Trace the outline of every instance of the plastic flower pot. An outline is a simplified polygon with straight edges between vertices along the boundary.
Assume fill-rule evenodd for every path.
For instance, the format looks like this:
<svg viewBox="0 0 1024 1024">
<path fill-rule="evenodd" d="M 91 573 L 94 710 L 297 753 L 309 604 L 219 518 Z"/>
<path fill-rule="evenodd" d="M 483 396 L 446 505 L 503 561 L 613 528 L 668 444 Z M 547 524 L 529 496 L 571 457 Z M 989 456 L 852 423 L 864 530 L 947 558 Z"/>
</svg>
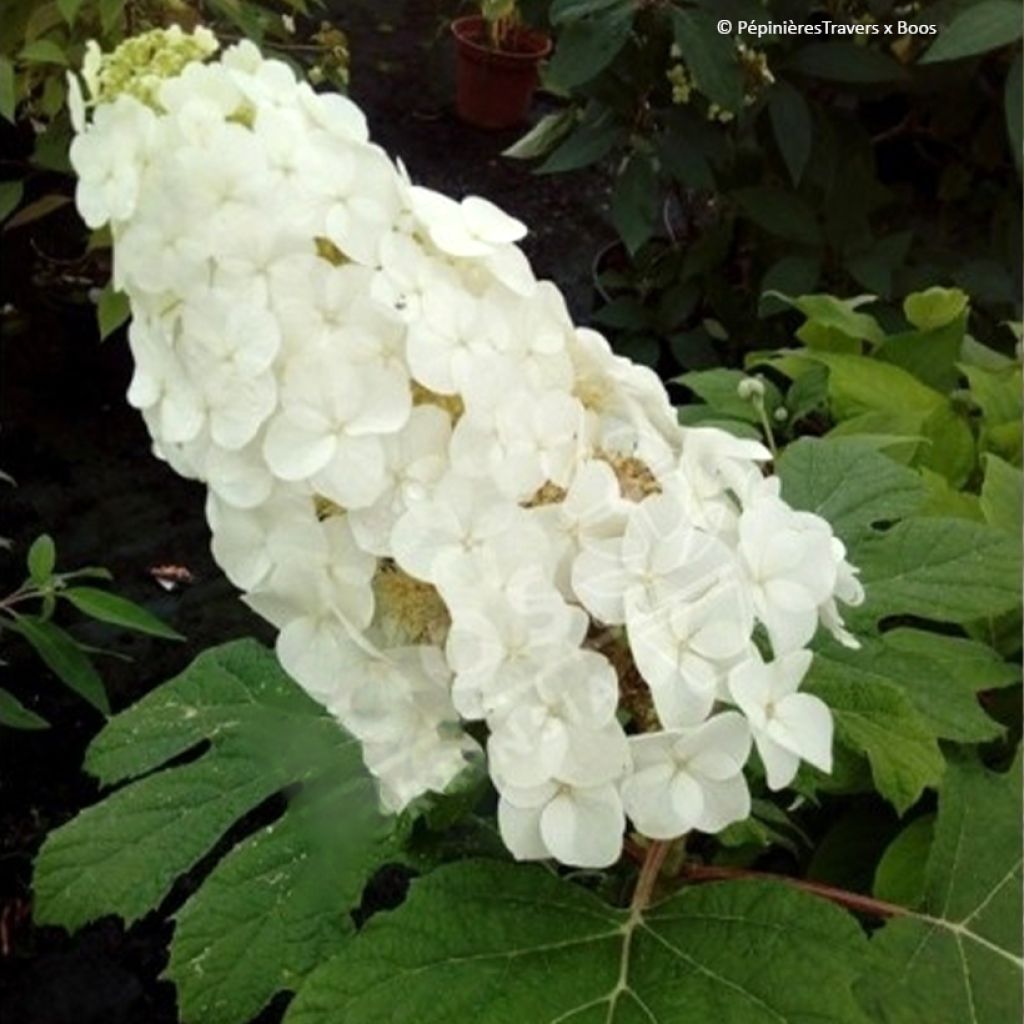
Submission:
<svg viewBox="0 0 1024 1024">
<path fill-rule="evenodd" d="M 456 108 L 460 119 L 477 127 L 494 130 L 513 127 L 524 122 L 537 84 L 539 63 L 552 49 L 551 39 L 539 31 L 523 27 L 514 28 L 508 35 L 501 50 L 495 49 L 489 40 L 486 20 L 478 15 L 453 20 L 452 29 L 456 45 Z"/>
</svg>

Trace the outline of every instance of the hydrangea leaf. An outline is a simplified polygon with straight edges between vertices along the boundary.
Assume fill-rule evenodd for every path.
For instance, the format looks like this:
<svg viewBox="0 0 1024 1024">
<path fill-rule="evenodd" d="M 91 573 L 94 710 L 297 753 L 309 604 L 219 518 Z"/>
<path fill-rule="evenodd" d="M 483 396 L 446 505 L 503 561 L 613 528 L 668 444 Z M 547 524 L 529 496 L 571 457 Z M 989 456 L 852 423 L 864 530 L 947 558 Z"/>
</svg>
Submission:
<svg viewBox="0 0 1024 1024">
<path fill-rule="evenodd" d="M 883 681 L 867 686 L 842 672 L 830 674 L 827 667 L 823 671 L 818 664 L 824 660 L 817 657 L 804 687 L 826 702 L 834 714 L 837 742 L 867 757 L 876 789 L 901 813 L 916 802 L 925 788 L 936 786 L 941 778 L 945 764 L 934 730 L 917 711 L 905 693 Z"/>
<path fill-rule="evenodd" d="M 358 903 L 367 880 L 384 861 L 400 859 L 401 830 L 379 813 L 375 785 L 361 769 L 358 750 L 353 743 L 341 750 L 337 775 L 323 791 L 294 801 L 283 818 L 249 837 L 228 854 L 175 916 L 176 925 L 166 975 L 177 984 L 180 1017 L 185 1024 L 240 1024 L 253 1018 L 278 990 L 295 990 L 311 969 L 331 955 L 354 929 L 349 912 Z"/>
<path fill-rule="evenodd" d="M 867 690 L 878 688 L 902 692 L 934 736 L 963 743 L 983 742 L 1000 736 L 1003 728 L 986 715 L 977 698 L 978 691 L 1010 685 L 1020 674 L 986 645 L 968 640 L 943 636 L 909 628 L 899 628 L 879 639 L 864 638 L 860 650 L 851 650 L 827 639 L 816 645 L 816 655 L 809 680 L 823 685 L 848 684 Z"/>
<path fill-rule="evenodd" d="M 851 988 L 865 965 L 867 942 L 854 919 L 836 907 L 786 886 L 752 880 L 690 887 L 647 911 L 616 910 L 584 889 L 541 868 L 476 861 L 447 866 L 414 883 L 409 898 L 398 910 L 374 917 L 360 935 L 308 978 L 286 1016 L 286 1024 L 444 1024 L 459 1019 L 485 1024 L 644 1024 L 684 1024 L 706 1020 L 724 1024 L 771 1024 L 813 1020 L 818 1024 L 867 1024 Z"/>
<path fill-rule="evenodd" d="M 866 605 L 847 616 L 855 623 L 876 624 L 885 617 L 910 615 L 939 622 L 964 623 L 1014 610 L 1020 603 L 1020 546 L 1004 531 L 982 524 L 961 519 L 921 518 L 902 521 L 882 535 L 867 538 L 853 551 L 853 560 L 859 567 L 867 595 Z"/>
<path fill-rule="evenodd" d="M 272 654 L 253 641 L 238 641 L 203 653 L 180 675 L 110 721 L 93 742 L 86 756 L 86 768 L 106 785 L 150 773 L 118 789 L 48 836 L 37 859 L 34 878 L 36 919 L 74 929 L 105 914 L 115 913 L 132 922 L 161 902 L 176 878 L 202 858 L 238 819 L 281 788 L 313 775 L 331 761 L 359 771 L 355 743 L 282 672 Z M 209 747 L 195 760 L 154 771 L 205 741 Z"/>
<path fill-rule="evenodd" d="M 999 1024 L 1022 1019 L 1022 1004 L 1021 867 L 1021 780 L 1019 759 L 1011 771 L 1000 776 L 967 759 L 950 765 L 941 793 L 933 841 L 926 869 L 922 911 L 892 918 L 871 941 L 879 962 L 889 969 L 869 975 L 858 989 L 877 1020 L 892 1024 Z"/>
<path fill-rule="evenodd" d="M 925 492 L 918 474 L 877 451 L 871 444 L 853 439 L 819 439 L 805 438 L 790 444 L 776 466 L 785 499 L 796 508 L 812 512 L 825 518 L 849 547 L 870 533 L 876 524 L 890 523 L 914 512 L 923 501 Z"/>
</svg>

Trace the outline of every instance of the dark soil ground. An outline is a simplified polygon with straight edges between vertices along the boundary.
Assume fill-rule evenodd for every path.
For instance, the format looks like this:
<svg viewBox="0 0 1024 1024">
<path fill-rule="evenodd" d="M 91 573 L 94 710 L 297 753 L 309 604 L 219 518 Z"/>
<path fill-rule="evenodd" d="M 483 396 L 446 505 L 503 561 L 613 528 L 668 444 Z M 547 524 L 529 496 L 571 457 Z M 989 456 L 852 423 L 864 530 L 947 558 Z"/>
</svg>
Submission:
<svg viewBox="0 0 1024 1024">
<path fill-rule="evenodd" d="M 13 553 L 0 553 L 3 594 L 21 582 L 24 553 L 34 536 L 49 531 L 57 541 L 60 569 L 101 564 L 113 571 L 117 591 L 145 605 L 188 637 L 184 644 L 156 641 L 93 625 L 72 628 L 80 639 L 131 656 L 131 662 L 105 658 L 101 665 L 115 711 L 185 667 L 201 649 L 247 634 L 270 639 L 267 629 L 246 610 L 210 559 L 201 487 L 182 480 L 150 455 L 144 425 L 123 399 L 131 366 L 122 338 L 98 344 L 92 309 L 39 282 L 55 271 L 46 253 L 66 253 L 75 223 L 70 213 L 5 236 L 1 301 L 17 308 L 3 315 L 1 405 L 3 450 L 0 465 L 18 484 L 4 489 L 0 534 L 13 540 Z M 111 917 L 69 937 L 62 929 L 34 927 L 31 918 L 31 860 L 47 832 L 96 799 L 98 787 L 79 770 L 85 746 L 103 723 L 100 715 L 57 683 L 15 637 L 6 637 L 0 682 L 53 724 L 41 733 L 0 729 L 0 1019 L 6 1024 L 170 1024 L 177 1020 L 173 987 L 159 980 L 171 927 L 164 916 L 153 915 L 127 930 Z M 455 120 L 450 106 L 451 50 L 434 2 L 359 6 L 342 20 L 353 49 L 352 96 L 366 109 L 375 139 L 405 161 L 414 179 L 457 196 L 473 191 L 490 197 L 534 228 L 526 247 L 539 273 L 553 278 L 565 289 L 577 319 L 585 315 L 591 299 L 590 266 L 595 252 L 612 237 L 602 217 L 606 183 L 597 175 L 539 178 L 499 154 L 519 133 L 484 134 Z M 168 594 L 151 578 L 150 568 L 166 564 L 188 567 L 195 582 Z M 387 906 L 401 881 L 384 878 L 368 899 Z M 260 1024 L 280 1019 L 283 1001 L 261 1014 Z M 187 879 L 163 911 L 188 894 Z"/>
</svg>

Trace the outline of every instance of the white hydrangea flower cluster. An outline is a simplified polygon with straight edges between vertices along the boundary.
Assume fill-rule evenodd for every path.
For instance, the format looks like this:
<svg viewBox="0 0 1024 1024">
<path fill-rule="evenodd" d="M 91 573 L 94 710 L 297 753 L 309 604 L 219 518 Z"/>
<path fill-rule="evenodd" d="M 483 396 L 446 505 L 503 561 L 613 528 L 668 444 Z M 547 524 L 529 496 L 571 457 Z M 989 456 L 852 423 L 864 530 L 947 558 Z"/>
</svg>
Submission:
<svg viewBox="0 0 1024 1024">
<path fill-rule="evenodd" d="M 481 197 L 454 200 L 415 185 L 369 139 L 362 112 L 342 96 L 318 94 L 244 42 L 212 61 L 191 60 L 154 84 L 152 67 L 138 69 L 146 87 L 76 99 L 79 131 L 72 148 L 80 210 L 90 227 L 111 226 L 116 285 L 131 297 L 134 371 L 128 398 L 145 416 L 157 453 L 183 474 L 206 482 L 214 556 L 251 606 L 279 629 L 277 651 L 286 670 L 360 741 L 387 808 L 398 811 L 426 792 L 443 792 L 485 744 L 504 840 L 515 855 L 597 867 L 618 859 L 627 822 L 654 839 L 719 830 L 751 813 L 745 767 L 755 744 L 770 788 L 789 785 L 802 759 L 829 771 L 833 722 L 825 704 L 797 690 L 812 658 L 806 647 L 821 623 L 847 644 L 836 602 L 857 603 L 863 595 L 841 545 L 822 518 L 789 508 L 763 467 L 771 455 L 761 444 L 711 429 L 682 429 L 656 374 L 614 355 L 600 334 L 573 326 L 558 288 L 536 278 L 517 244 L 526 228 Z"/>
</svg>

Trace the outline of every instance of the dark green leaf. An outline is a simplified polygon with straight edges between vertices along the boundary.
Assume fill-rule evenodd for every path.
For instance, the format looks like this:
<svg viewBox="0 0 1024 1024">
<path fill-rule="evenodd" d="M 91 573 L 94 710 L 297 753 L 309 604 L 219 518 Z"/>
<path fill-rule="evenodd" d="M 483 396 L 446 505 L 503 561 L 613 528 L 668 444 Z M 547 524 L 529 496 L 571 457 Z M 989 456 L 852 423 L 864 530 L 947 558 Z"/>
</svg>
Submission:
<svg viewBox="0 0 1024 1024">
<path fill-rule="evenodd" d="M 890 843 L 877 866 L 874 879 L 873 892 L 876 898 L 911 908 L 917 907 L 924 897 L 925 885 L 925 868 L 934 833 L 935 815 L 928 814 L 915 819 Z"/>
<path fill-rule="evenodd" d="M 899 81 L 907 77 L 907 73 L 900 64 L 879 50 L 868 46 L 859 46 L 849 41 L 832 41 L 830 42 L 812 43 L 796 51 L 793 55 L 789 66 L 794 70 L 810 76 L 830 81 L 858 84 Z"/>
<path fill-rule="evenodd" d="M 34 883 L 37 920 L 74 929 L 105 914 L 116 913 L 132 922 L 157 905 L 178 875 L 193 866 L 237 819 L 285 785 L 325 768 L 335 758 L 347 765 L 358 761 L 358 750 L 326 711 L 314 704 L 282 671 L 271 654 L 253 641 L 239 641 L 203 653 L 181 674 L 110 720 L 87 750 L 85 769 L 107 785 L 136 778 L 49 835 L 37 859 Z M 211 748 L 200 758 L 156 772 L 170 760 L 208 739 Z"/>
<path fill-rule="evenodd" d="M 615 910 L 591 893 L 539 867 L 470 861 L 444 867 L 413 883 L 411 895 L 398 910 L 374 917 L 358 936 L 312 974 L 287 1012 L 285 1024 L 445 1024 L 466 1019 L 486 1024 L 578 1022 L 592 1024 L 687 1024 L 712 1020 L 726 1024 L 764 1024 L 813 1020 L 822 1024 L 868 1024 L 850 992 L 858 972 L 864 968 L 865 937 L 852 918 L 836 908 L 787 886 L 754 881 L 691 886 L 647 911 Z"/>
<path fill-rule="evenodd" d="M 599 13 L 586 19 L 573 21 L 565 26 L 559 35 L 556 48 L 547 69 L 547 77 L 563 90 L 571 90 L 594 78 L 611 63 L 626 43 L 632 26 L 633 6 L 627 3 Z"/>
<path fill-rule="evenodd" d="M 1022 56 L 1018 53 L 1007 75 L 1004 91 L 1004 110 L 1008 137 L 1015 162 L 1020 168 L 1024 151 L 1024 73 L 1022 73 Z"/>
<path fill-rule="evenodd" d="M 595 110 L 587 114 L 579 126 L 557 147 L 537 170 L 538 174 L 563 172 L 581 168 L 596 162 L 608 154 L 617 144 L 625 139 L 626 133 L 625 127 L 616 120 L 613 112 L 609 109 Z"/>
<path fill-rule="evenodd" d="M 801 256 L 786 256 L 771 265 L 765 273 L 760 286 L 761 295 L 758 308 L 759 316 L 768 316 L 787 308 L 788 303 L 772 292 L 793 295 L 806 295 L 814 290 L 820 280 L 821 264 L 817 258 Z"/>
<path fill-rule="evenodd" d="M 143 608 L 128 600 L 100 589 L 91 587 L 70 587 L 61 591 L 61 596 L 68 600 L 83 613 L 95 619 L 131 630 L 168 639 L 184 639 L 181 635 Z"/>
<path fill-rule="evenodd" d="M 788 446 L 778 462 L 776 470 L 782 482 L 783 497 L 795 508 L 812 512 L 825 518 L 844 542 L 855 550 L 859 542 L 872 534 L 875 524 L 889 524 L 915 512 L 924 498 L 924 489 L 917 474 L 879 452 L 869 443 L 855 439 L 825 439 L 803 438 Z"/>
<path fill-rule="evenodd" d="M 733 197 L 747 216 L 757 225 L 777 237 L 797 242 L 814 245 L 821 243 L 821 231 L 811 208 L 799 197 L 784 190 L 766 186 L 757 186 L 738 190 L 733 193 Z"/>
<path fill-rule="evenodd" d="M 21 203 L 24 192 L 24 186 L 21 180 L 0 182 L 0 222 L 4 221 Z"/>
<path fill-rule="evenodd" d="M 868 687 L 840 672 L 831 672 L 821 658 L 816 657 L 806 683 L 807 692 L 815 694 L 827 703 L 833 712 L 837 741 L 868 759 L 875 788 L 901 814 L 917 801 L 925 788 L 936 786 L 942 777 L 944 762 L 934 730 L 916 710 L 905 694 L 883 682 Z"/>
<path fill-rule="evenodd" d="M 18 615 L 10 627 L 22 635 L 30 643 L 44 663 L 70 688 L 104 714 L 109 714 L 109 705 L 102 679 L 86 655 L 69 635 L 53 623 L 29 616 Z"/>
<path fill-rule="evenodd" d="M 1016 609 L 1020 602 L 1020 546 L 1002 530 L 962 519 L 906 519 L 881 536 L 866 538 L 855 553 L 867 595 L 866 605 L 849 613 L 855 620 L 877 622 L 887 617 L 911 615 L 939 622 L 965 623 L 987 616 L 996 616 Z"/>
<path fill-rule="evenodd" d="M 673 7 L 672 12 L 674 39 L 692 76 L 701 92 L 724 110 L 736 113 L 741 109 L 743 101 L 742 81 L 733 39 L 719 32 L 715 19 L 709 12 Z"/>
<path fill-rule="evenodd" d="M 863 980 L 860 991 L 875 1020 L 890 1024 L 1004 1024 L 1022 1019 L 1021 793 L 1020 760 L 1005 776 L 988 772 L 979 764 L 966 759 L 949 767 L 940 795 L 934 836 L 925 870 L 924 891 L 920 911 L 891 918 L 872 940 L 879 967 Z"/>
<path fill-rule="evenodd" d="M 653 231 L 658 209 L 657 174 L 650 156 L 641 152 L 632 152 L 618 176 L 612 193 L 611 210 L 613 223 L 630 253 L 634 254 L 650 238 Z"/>
<path fill-rule="evenodd" d="M 1010 0 L 984 0 L 960 11 L 940 33 L 936 40 L 919 61 L 923 64 L 959 59 L 983 53 L 1009 44 L 1020 38 L 1022 33 L 1021 5 Z"/>
<path fill-rule="evenodd" d="M 812 144 L 812 121 L 809 108 L 801 93 L 786 82 L 777 82 L 770 92 L 769 111 L 775 139 L 794 185 L 799 184 L 811 152 Z M 809 292 L 814 285 L 803 290 Z"/>
<path fill-rule="evenodd" d="M 49 723 L 43 718 L 26 707 L 6 689 L 0 687 L 0 725 L 21 730 L 39 730 L 49 728 Z"/>
</svg>

